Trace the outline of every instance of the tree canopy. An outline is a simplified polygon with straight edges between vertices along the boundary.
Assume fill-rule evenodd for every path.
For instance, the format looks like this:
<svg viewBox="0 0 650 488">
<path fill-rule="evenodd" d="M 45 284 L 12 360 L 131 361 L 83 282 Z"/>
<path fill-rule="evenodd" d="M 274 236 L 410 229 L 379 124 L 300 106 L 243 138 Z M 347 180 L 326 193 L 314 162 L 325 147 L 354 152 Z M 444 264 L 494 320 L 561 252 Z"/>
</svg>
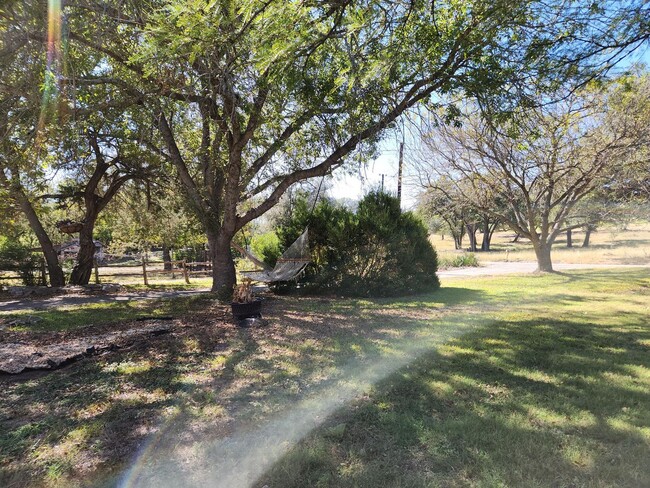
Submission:
<svg viewBox="0 0 650 488">
<path fill-rule="evenodd" d="M 531 87 L 553 88 L 571 78 L 578 84 L 597 75 L 648 37 L 645 2 L 558 2 L 516 1 L 324 0 L 293 1 L 123 0 L 68 0 L 60 13 L 51 8 L 47 25 L 42 1 L 9 1 L 2 8 L 3 57 L 14 67 L 11 89 L 36 77 L 49 110 L 79 120 L 111 118 L 125 110 L 133 114 L 119 127 L 118 136 L 135 138 L 141 147 L 172 164 L 189 201 L 208 238 L 214 266 L 213 289 L 230 288 L 236 277 L 229 243 L 241 228 L 273 207 L 292 184 L 327 174 L 351 159 L 369 159 L 383 133 L 403 113 L 421 102 L 435 107 L 444 96 L 471 95 L 500 112 L 510 112 L 517 101 L 531 101 Z M 20 70 L 21 58 L 36 48 L 35 65 L 26 79 Z M 459 113 L 454 105 L 447 105 L 447 116 L 452 118 Z M 40 127 L 33 117 L 25 126 L 27 131 Z"/>
<path fill-rule="evenodd" d="M 456 205 L 463 204 L 488 212 L 507 224 L 513 230 L 533 243 L 540 271 L 552 271 L 550 252 L 553 242 L 562 232 L 593 223 L 588 213 L 576 214 L 577 204 L 595 190 L 602 187 L 619 171 L 624 161 L 647 149 L 649 141 L 647 125 L 643 117 L 646 93 L 635 89 L 636 98 L 621 97 L 621 84 L 614 84 L 607 89 L 588 89 L 558 96 L 559 101 L 550 104 L 541 99 L 536 108 L 520 108 L 509 121 L 502 122 L 481 112 L 468 113 L 461 126 L 439 125 L 423 138 L 430 159 L 425 161 L 426 171 L 439 176 L 432 181 L 432 187 L 451 186 L 455 189 Z M 468 104 L 468 112 L 476 106 Z"/>
</svg>

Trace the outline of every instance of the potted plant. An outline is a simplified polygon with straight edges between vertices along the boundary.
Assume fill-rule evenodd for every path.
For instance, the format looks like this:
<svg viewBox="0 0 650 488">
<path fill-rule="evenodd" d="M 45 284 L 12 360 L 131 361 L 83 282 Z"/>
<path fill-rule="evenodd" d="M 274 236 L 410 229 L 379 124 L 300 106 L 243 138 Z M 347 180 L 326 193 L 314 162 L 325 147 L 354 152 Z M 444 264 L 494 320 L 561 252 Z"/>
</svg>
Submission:
<svg viewBox="0 0 650 488">
<path fill-rule="evenodd" d="M 252 280 L 248 278 L 244 278 L 238 285 L 235 285 L 231 305 L 233 317 L 237 320 L 241 320 L 247 318 L 257 318 L 261 317 L 261 307 L 262 301 L 254 296 L 252 288 Z"/>
<path fill-rule="evenodd" d="M 81 231 L 83 227 L 83 222 L 76 222 L 69 219 L 59 220 L 61 221 L 56 222 L 56 225 L 59 230 L 64 233 L 73 234 Z"/>
</svg>

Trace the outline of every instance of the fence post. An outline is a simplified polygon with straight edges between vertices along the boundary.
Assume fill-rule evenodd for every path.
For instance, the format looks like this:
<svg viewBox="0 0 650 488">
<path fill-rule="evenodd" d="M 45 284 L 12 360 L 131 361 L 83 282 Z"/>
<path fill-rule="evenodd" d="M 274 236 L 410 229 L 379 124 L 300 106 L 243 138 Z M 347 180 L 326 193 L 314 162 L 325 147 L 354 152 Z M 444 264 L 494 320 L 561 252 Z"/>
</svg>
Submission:
<svg viewBox="0 0 650 488">
<path fill-rule="evenodd" d="M 186 260 L 183 260 L 182 262 L 182 266 L 184 278 L 186 283 L 189 284 L 190 284 L 187 266 Z"/>
<path fill-rule="evenodd" d="M 143 252 L 142 259 L 142 265 L 143 271 L 144 285 L 147 286 L 149 285 L 148 282 L 146 266 L 146 258 L 144 253 Z"/>
<path fill-rule="evenodd" d="M 94 259 L 94 271 L 95 283 L 98 284 L 100 283 L 98 267 L 98 264 L 96 259 Z"/>
</svg>

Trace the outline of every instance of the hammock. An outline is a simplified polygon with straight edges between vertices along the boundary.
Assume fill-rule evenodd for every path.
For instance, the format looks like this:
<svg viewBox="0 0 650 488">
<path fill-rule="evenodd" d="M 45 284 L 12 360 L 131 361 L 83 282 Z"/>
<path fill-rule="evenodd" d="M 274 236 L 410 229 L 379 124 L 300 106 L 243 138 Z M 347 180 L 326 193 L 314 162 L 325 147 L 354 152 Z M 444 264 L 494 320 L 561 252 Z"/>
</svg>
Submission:
<svg viewBox="0 0 650 488">
<path fill-rule="evenodd" d="M 308 229 L 306 229 L 298 238 L 295 242 L 291 244 L 277 261 L 275 266 L 272 270 L 266 271 L 247 271 L 241 273 L 255 281 L 267 283 L 285 281 L 289 281 L 297 278 L 311 261 L 308 236 Z M 247 252 L 244 254 L 248 257 L 251 254 Z M 254 261 L 259 261 L 256 257 Z"/>
</svg>

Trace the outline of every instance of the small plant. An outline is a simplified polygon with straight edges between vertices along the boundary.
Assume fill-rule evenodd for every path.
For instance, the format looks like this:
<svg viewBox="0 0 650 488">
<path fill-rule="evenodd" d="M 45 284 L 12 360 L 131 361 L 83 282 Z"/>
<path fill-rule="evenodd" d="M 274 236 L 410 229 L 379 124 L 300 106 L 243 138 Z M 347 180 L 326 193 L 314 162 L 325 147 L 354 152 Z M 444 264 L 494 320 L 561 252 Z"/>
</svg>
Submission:
<svg viewBox="0 0 650 488">
<path fill-rule="evenodd" d="M 234 290 L 232 300 L 235 303 L 251 303 L 254 301 L 254 297 L 252 287 L 252 280 L 248 278 L 244 278 L 241 283 L 234 286 Z"/>
<path fill-rule="evenodd" d="M 0 270 L 8 271 L 12 271 L 18 274 L 24 286 L 34 286 L 37 282 L 36 274 L 39 263 L 38 256 L 32 252 L 30 248 L 16 241 L 6 241 L 0 245 Z"/>
<path fill-rule="evenodd" d="M 464 253 L 453 258 L 454 259 L 444 258 L 442 259 L 440 265 L 441 268 L 448 268 L 471 267 L 478 267 L 479 263 L 474 253 Z"/>
</svg>

